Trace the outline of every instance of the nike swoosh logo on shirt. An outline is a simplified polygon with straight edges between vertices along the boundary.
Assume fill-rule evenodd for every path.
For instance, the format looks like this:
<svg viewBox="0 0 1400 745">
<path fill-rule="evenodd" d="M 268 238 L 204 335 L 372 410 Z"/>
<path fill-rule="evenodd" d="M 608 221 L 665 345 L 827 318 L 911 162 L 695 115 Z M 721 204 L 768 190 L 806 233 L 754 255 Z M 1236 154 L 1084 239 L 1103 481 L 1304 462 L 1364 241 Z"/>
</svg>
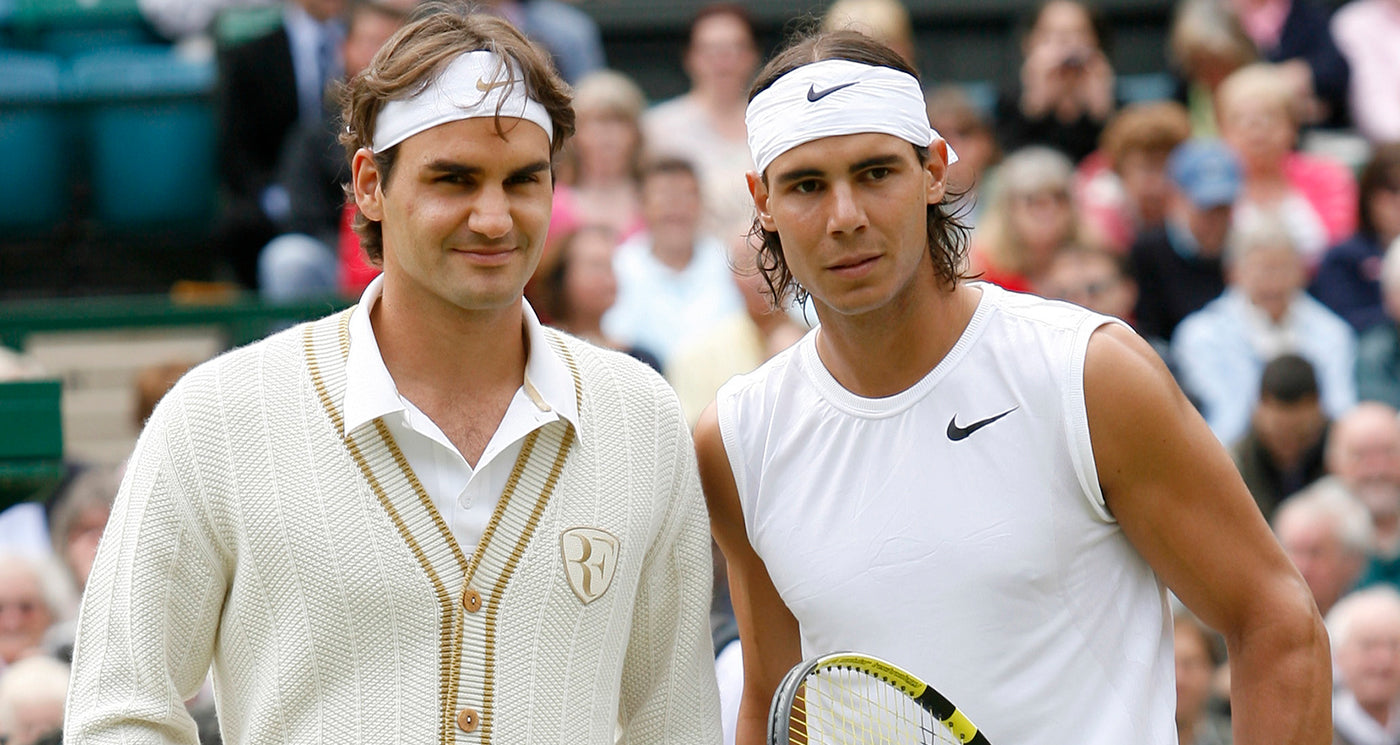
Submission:
<svg viewBox="0 0 1400 745">
<path fill-rule="evenodd" d="M 950 441 L 959 441 L 965 439 L 980 429 L 989 425 L 1015 411 L 1018 407 L 1013 408 L 994 416 L 977 421 L 965 427 L 961 427 L 956 424 L 956 413 L 950 421 L 947 430 L 947 435 Z"/>
<path fill-rule="evenodd" d="M 807 100 L 810 102 L 815 102 L 837 91 L 857 84 L 860 81 L 854 81 L 834 86 L 820 91 L 815 88 L 815 85 L 809 86 L 809 90 L 807 93 Z"/>
</svg>

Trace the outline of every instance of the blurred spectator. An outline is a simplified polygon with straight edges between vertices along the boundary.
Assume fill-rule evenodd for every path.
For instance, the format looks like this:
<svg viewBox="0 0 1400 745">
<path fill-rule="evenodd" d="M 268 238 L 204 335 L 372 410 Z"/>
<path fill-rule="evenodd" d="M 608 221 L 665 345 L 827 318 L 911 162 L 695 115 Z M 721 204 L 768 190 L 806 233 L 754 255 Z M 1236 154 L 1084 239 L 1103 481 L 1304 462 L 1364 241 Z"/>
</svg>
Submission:
<svg viewBox="0 0 1400 745">
<path fill-rule="evenodd" d="M 1107 250 L 1070 245 L 1056 252 L 1047 270 L 1035 289 L 1037 293 L 1049 298 L 1065 300 L 1103 314 L 1115 317 L 1131 323 L 1137 295 L 1136 283 L 1127 275 L 1122 257 Z"/>
<path fill-rule="evenodd" d="M 1367 745 L 1400 741 L 1400 665 L 1400 594 L 1394 587 L 1376 587 L 1359 591 L 1341 600 L 1325 618 L 1338 677 L 1333 702 L 1334 744 L 1339 745 Z"/>
<path fill-rule="evenodd" d="M 1365 568 L 1373 545 L 1373 531 L 1371 519 L 1365 507 L 1334 480 L 1322 480 L 1284 500 L 1273 516 L 1272 525 L 1281 545 L 1306 582 L 1321 613 L 1326 614 L 1335 603 L 1355 587 Z"/>
<path fill-rule="evenodd" d="M 748 236 L 742 236 L 730 241 L 729 263 L 734 283 L 743 299 L 743 307 L 722 319 L 710 330 L 678 348 L 664 371 L 668 380 L 676 391 L 689 424 L 693 427 L 720 387 L 732 376 L 749 372 L 802 337 L 806 330 L 790 317 L 785 310 L 774 308 L 766 291 L 766 285 L 756 266 L 757 253 Z"/>
<path fill-rule="evenodd" d="M 998 100 L 995 117 L 999 142 L 1008 152 L 1030 145 L 1040 145 L 1062 149 L 1075 163 L 1097 148 L 1099 136 L 1115 107 L 1115 77 L 1105 52 L 1105 25 L 1095 10 L 1079 0 L 1046 0 L 1039 5 L 1021 45 L 1023 59 L 1017 86 L 1002 93 Z"/>
<path fill-rule="evenodd" d="M 1382 402 L 1400 409 L 1400 247 L 1400 237 L 1392 242 L 1381 264 L 1380 280 L 1386 320 L 1370 328 L 1359 338 L 1356 370 L 1359 399 Z"/>
<path fill-rule="evenodd" d="M 1232 443 L 1244 434 L 1259 394 L 1260 377 L 1267 362 L 1282 353 L 1295 352 L 1306 358 L 1317 370 L 1323 408 L 1334 418 L 1355 405 L 1355 334 L 1347 323 L 1303 291 L 1306 272 L 1292 235 L 1278 216 L 1263 212 L 1237 220 L 1226 254 L 1227 290 L 1218 298 L 1181 320 L 1170 342 L 1182 386 L 1198 403 L 1208 424 L 1222 442 Z"/>
<path fill-rule="evenodd" d="M 1395 85 L 1400 78 L 1400 47 L 1395 43 L 1400 37 L 1400 3 L 1395 0 L 1351 0 L 1336 10 L 1331 21 L 1331 34 L 1350 67 L 1349 107 L 1352 123 L 1372 143 L 1400 141 L 1400 86 Z"/>
<path fill-rule="evenodd" d="M 1060 152 L 1047 147 L 1033 146 L 1011 153 L 1000 166 L 989 203 L 972 237 L 971 264 L 973 271 L 981 272 L 984 279 L 1014 291 L 1031 292 L 1044 275 L 1057 251 L 1066 246 L 1082 242 L 1080 219 L 1073 195 L 1073 163 Z"/>
<path fill-rule="evenodd" d="M 555 0 L 477 0 L 484 10 L 503 16 L 529 37 L 544 47 L 550 54 L 561 76 L 571 84 L 577 84 L 587 74 L 606 66 L 605 53 L 599 28 L 590 15 L 572 4 Z"/>
<path fill-rule="evenodd" d="M 742 309 L 742 301 L 730 275 L 724 244 L 701 229 L 702 201 L 697 173 L 687 160 L 660 159 L 644 167 L 642 180 L 643 210 L 647 230 L 617 247 L 614 264 L 618 282 L 618 299 L 603 318 L 602 331 L 619 342 L 644 348 L 657 356 L 664 370 L 676 349 L 712 328 L 730 313 Z"/>
<path fill-rule="evenodd" d="M 4 670 L 21 659 L 32 655 L 50 653 L 46 638 L 51 626 L 69 620 L 74 610 L 75 599 L 59 568 L 51 560 L 31 558 L 15 554 L 0 554 L 0 670 Z"/>
<path fill-rule="evenodd" d="M 601 70 L 588 74 L 576 87 L 573 105 L 576 113 L 575 135 L 568 141 L 556 184 L 550 231 L 565 234 L 582 224 L 608 229 L 620 242 L 645 228 L 641 218 L 639 178 L 643 147 L 641 118 L 646 106 L 644 94 L 631 78 L 613 70 Z M 554 252 L 548 249 L 541 264 L 548 266 Z"/>
<path fill-rule="evenodd" d="M 564 239 L 558 259 L 542 283 L 540 308 L 551 320 L 551 324 L 567 332 L 603 347 L 621 350 L 660 371 L 660 365 L 655 356 L 643 348 L 625 345 L 604 333 L 601 326 L 602 317 L 615 303 L 618 293 L 618 285 L 612 262 L 617 243 L 613 231 L 607 227 L 590 225 L 576 229 Z"/>
<path fill-rule="evenodd" d="M 1235 151 L 1243 165 L 1244 191 L 1236 204 L 1237 218 L 1261 210 L 1272 210 L 1285 217 L 1287 226 L 1309 268 L 1316 266 L 1326 248 L 1350 237 L 1356 228 L 1357 186 L 1346 167 L 1327 159 L 1294 151 L 1298 135 L 1295 92 L 1283 67 L 1260 63 L 1236 71 L 1219 86 L 1216 103 L 1222 137 Z"/>
<path fill-rule="evenodd" d="M 0 382 L 27 380 L 37 379 L 43 376 L 45 372 L 42 366 L 30 356 L 22 354 L 3 345 L 0 345 Z"/>
<path fill-rule="evenodd" d="M 1213 140 L 1188 140 L 1173 151 L 1166 164 L 1169 183 L 1163 227 L 1139 232 L 1129 252 L 1130 269 L 1140 289 L 1135 314 L 1140 333 L 1170 339 L 1182 318 L 1219 296 L 1225 289 L 1223 255 L 1233 215 L 1233 204 L 1243 184 L 1238 161 L 1228 148 Z"/>
<path fill-rule="evenodd" d="M 63 723 L 64 707 L 70 674 L 68 664 L 49 657 L 37 656 L 24 659 L 5 669 L 0 675 L 0 741 L 8 745 L 36 745 L 40 739 L 60 730 Z"/>
<path fill-rule="evenodd" d="M 698 167 L 706 212 L 705 229 L 711 234 L 725 238 L 748 232 L 754 218 L 752 200 L 746 186 L 745 174 L 754 167 L 747 144 L 745 118 L 749 88 L 760 59 L 752 19 L 741 4 L 716 3 L 703 6 L 690 23 L 682 64 L 692 86 L 688 92 L 652 107 L 642 119 L 648 151 L 656 157 L 679 157 L 690 161 Z"/>
<path fill-rule="evenodd" d="M 162 397 L 169 391 L 180 378 L 196 364 L 189 361 L 172 361 L 148 366 L 138 371 L 134 383 L 136 403 L 134 411 L 134 424 L 138 431 L 144 428 L 147 421 Z"/>
<path fill-rule="evenodd" d="M 1323 257 L 1310 288 L 1311 294 L 1348 320 L 1359 333 L 1386 320 L 1381 295 L 1381 262 L 1387 248 L 1400 238 L 1400 142 L 1377 146 L 1358 179 L 1360 229 L 1344 242 L 1330 248 Z M 1400 87 L 1400 76 L 1394 80 Z"/>
<path fill-rule="evenodd" d="M 1253 42 L 1263 60 L 1276 64 L 1287 81 L 1290 97 L 1299 108 L 1300 122 L 1306 125 L 1344 126 L 1347 120 L 1348 65 L 1333 40 L 1329 28 L 1330 12 L 1327 7 L 1312 0 L 1229 0 L 1246 34 Z"/>
<path fill-rule="evenodd" d="M 276 182 L 276 167 L 288 138 L 299 121 L 316 122 L 330 118 L 325 94 L 330 81 L 340 78 L 344 68 L 340 52 L 345 36 L 344 12 L 347 0 L 290 0 L 285 4 L 282 24 L 269 33 L 246 42 L 220 50 L 217 107 L 220 129 L 221 182 L 225 204 L 216 238 L 238 281 L 249 287 L 257 287 L 257 257 L 263 246 L 277 234 L 277 222 L 287 216 L 290 207 L 285 189 Z"/>
<path fill-rule="evenodd" d="M 1329 436 L 1325 457 L 1330 476 L 1325 480 L 1339 484 L 1369 510 L 1375 530 L 1370 562 L 1360 583 L 1366 585 L 1382 582 L 1400 585 L 1400 421 L 1395 408 L 1376 402 L 1362 402 L 1335 420 Z"/>
<path fill-rule="evenodd" d="M 1109 249 L 1127 252 L 1138 232 L 1160 228 L 1164 225 L 1169 184 L 1166 168 L 1169 155 L 1192 134 L 1186 108 L 1174 101 L 1156 101 L 1131 104 L 1114 115 L 1101 136 L 1099 149 L 1082 162 L 1078 170 L 1076 194 L 1087 226 Z"/>
<path fill-rule="evenodd" d="M 900 0 L 836 0 L 827 10 L 821 21 L 821 30 L 825 32 L 846 29 L 855 30 L 877 40 L 894 51 L 913 68 L 918 69 L 916 44 L 908 10 Z"/>
<path fill-rule="evenodd" d="M 340 284 L 340 261 L 336 250 L 344 212 L 349 208 L 343 186 L 350 178 L 347 160 L 339 142 L 340 116 L 330 115 L 318 120 L 300 120 L 281 151 L 276 182 L 287 198 L 287 212 L 276 221 L 281 234 L 263 247 L 258 260 L 259 288 L 264 297 L 276 301 L 331 295 Z M 398 6 L 415 0 L 351 0 L 342 54 L 345 80 L 363 71 L 381 46 L 404 24 L 409 12 Z"/>
<path fill-rule="evenodd" d="M 124 472 L 123 466 L 89 465 L 83 467 L 49 498 L 48 521 L 54 556 L 62 563 L 68 572 L 75 590 L 80 595 L 84 588 Z"/>
<path fill-rule="evenodd" d="M 956 213 L 967 226 L 974 227 L 984 208 L 977 197 L 989 180 L 990 170 L 1001 160 L 1001 152 L 992 126 L 985 113 L 976 106 L 962 87 L 953 83 L 933 88 L 925 95 L 930 122 L 960 158 L 948 166 L 947 180 L 950 196 L 954 198 Z"/>
<path fill-rule="evenodd" d="M 137 5 L 144 19 L 164 38 L 174 43 L 187 45 L 209 37 L 211 29 L 222 12 L 232 9 L 270 6 L 279 4 L 286 0 L 137 0 Z"/>
<path fill-rule="evenodd" d="M 1258 400 L 1244 436 L 1233 444 L 1231 451 L 1235 464 L 1265 518 L 1270 519 L 1281 501 L 1325 475 L 1324 453 L 1330 420 L 1322 408 L 1318 383 L 1313 366 L 1302 356 L 1290 353 L 1277 356 L 1265 366 L 1260 379 Z"/>
<path fill-rule="evenodd" d="M 1176 677 L 1176 724 L 1179 745 L 1229 745 L 1232 741 L 1230 720 L 1212 706 L 1213 691 L 1212 682 L 1216 673 L 1226 661 L 1223 638 L 1207 627 L 1188 611 L 1183 608 L 1173 612 L 1173 628 Z"/>
<path fill-rule="evenodd" d="M 1245 33 L 1234 13 L 1223 0 L 1178 0 L 1169 31 L 1168 43 L 1170 60 L 1176 73 L 1181 76 L 1177 98 L 1187 105 L 1194 137 L 1216 137 L 1218 130 L 1214 99 L 1217 88 L 1231 73 L 1257 60 L 1258 56 L 1252 41 Z"/>
</svg>

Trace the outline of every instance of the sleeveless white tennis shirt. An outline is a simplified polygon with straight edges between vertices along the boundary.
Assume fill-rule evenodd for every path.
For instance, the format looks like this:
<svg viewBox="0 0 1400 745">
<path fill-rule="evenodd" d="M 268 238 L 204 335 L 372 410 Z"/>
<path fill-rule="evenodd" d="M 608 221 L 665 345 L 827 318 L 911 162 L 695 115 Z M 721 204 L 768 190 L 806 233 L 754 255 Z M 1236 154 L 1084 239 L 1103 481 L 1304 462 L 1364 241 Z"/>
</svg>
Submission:
<svg viewBox="0 0 1400 745">
<path fill-rule="evenodd" d="M 816 331 L 754 372 L 729 381 L 717 396 L 719 424 L 740 497 L 749 538 L 787 606 L 799 621 L 804 656 L 849 649 L 888 659 L 922 677 L 963 709 L 994 743 L 1025 745 L 1175 745 L 1174 671 L 1169 610 L 1163 587 L 1105 508 L 1090 446 L 1083 391 L 1083 365 L 1089 336 L 1112 319 L 1072 306 L 977 283 L 983 294 L 970 324 L 947 357 L 912 388 L 884 399 L 859 398 L 838 384 L 817 357 Z"/>
</svg>

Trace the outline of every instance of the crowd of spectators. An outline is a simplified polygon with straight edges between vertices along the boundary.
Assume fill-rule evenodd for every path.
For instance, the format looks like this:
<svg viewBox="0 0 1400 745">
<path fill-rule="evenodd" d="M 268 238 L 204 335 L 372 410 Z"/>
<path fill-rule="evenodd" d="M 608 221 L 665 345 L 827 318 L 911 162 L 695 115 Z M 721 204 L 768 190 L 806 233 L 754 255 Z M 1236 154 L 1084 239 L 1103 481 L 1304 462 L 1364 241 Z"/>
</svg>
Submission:
<svg viewBox="0 0 1400 745">
<path fill-rule="evenodd" d="M 927 73 L 929 119 L 962 157 L 948 176 L 972 245 L 969 271 L 1007 288 L 1067 300 L 1122 319 L 1152 343 L 1218 438 L 1231 448 L 1242 476 L 1327 617 L 1336 663 L 1337 743 L 1400 742 L 1400 295 L 1400 9 L 1400 0 L 1352 0 L 1325 6 L 1314 0 L 1177 0 L 1162 68 L 1175 81 L 1175 96 L 1155 101 L 1120 101 L 1108 25 L 1087 1 L 1046 0 L 1023 20 L 1019 75 L 991 101 L 979 101 L 964 87 Z M 801 305 L 774 309 L 754 268 L 743 109 L 762 52 L 754 23 L 742 4 L 709 4 L 693 18 L 677 56 L 691 84 L 682 95 L 650 103 L 636 81 L 608 66 L 586 4 L 523 0 L 481 3 L 482 11 L 504 14 L 546 47 L 576 91 L 577 133 L 557 166 L 555 205 L 546 252 L 526 294 L 542 318 L 580 337 L 634 354 L 670 379 L 692 421 L 726 378 L 753 368 L 806 333 L 813 315 Z M 282 23 L 267 35 L 219 51 L 224 210 L 218 241 L 240 280 L 275 300 L 337 292 L 353 299 L 376 272 L 359 253 L 342 187 L 345 171 L 335 94 L 413 10 L 416 0 L 285 0 Z M 0 518 L 0 739 L 13 745 L 35 742 L 59 721 L 72 614 L 120 478 L 120 465 L 77 466 L 43 506 L 30 505 L 30 541 Z M 1176 619 L 1179 728 L 1183 745 L 1228 743 L 1228 682 L 1219 680 L 1224 646 L 1184 611 Z M 918 62 L 915 29 L 899 0 L 840 0 L 822 22 L 862 30 Z M 151 23 L 173 39 L 205 33 L 221 8 L 267 1 L 144 2 Z M 716 653 L 734 640 L 718 576 Z M 1365 158 L 1342 161 L 1317 134 L 1360 144 Z"/>
</svg>

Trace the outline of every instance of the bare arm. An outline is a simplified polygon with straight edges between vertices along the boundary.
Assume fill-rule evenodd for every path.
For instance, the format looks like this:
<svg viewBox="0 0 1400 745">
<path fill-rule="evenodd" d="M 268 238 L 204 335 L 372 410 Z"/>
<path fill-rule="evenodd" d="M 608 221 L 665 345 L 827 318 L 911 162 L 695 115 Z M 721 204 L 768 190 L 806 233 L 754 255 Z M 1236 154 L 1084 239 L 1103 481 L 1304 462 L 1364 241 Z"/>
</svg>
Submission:
<svg viewBox="0 0 1400 745">
<path fill-rule="evenodd" d="M 1205 622 L 1223 634 L 1229 650 L 1235 742 L 1239 745 L 1323 745 L 1331 741 L 1331 673 L 1327 635 L 1309 590 L 1276 541 L 1222 446 L 1174 383 L 1164 364 L 1141 338 L 1123 327 L 1105 326 L 1095 333 L 1089 345 L 1085 369 L 1086 401 L 1095 460 L 1107 503 L 1131 542 L 1178 597 Z"/>
<path fill-rule="evenodd" d="M 701 482 L 709 509 L 712 534 L 727 560 L 730 591 L 739 628 L 743 654 L 744 686 L 738 717 L 735 745 L 763 745 L 766 741 L 767 716 L 771 699 L 785 673 L 802 659 L 797 622 L 775 589 L 764 565 L 749 543 L 736 486 L 712 404 L 701 416 L 694 433 Z"/>
</svg>

